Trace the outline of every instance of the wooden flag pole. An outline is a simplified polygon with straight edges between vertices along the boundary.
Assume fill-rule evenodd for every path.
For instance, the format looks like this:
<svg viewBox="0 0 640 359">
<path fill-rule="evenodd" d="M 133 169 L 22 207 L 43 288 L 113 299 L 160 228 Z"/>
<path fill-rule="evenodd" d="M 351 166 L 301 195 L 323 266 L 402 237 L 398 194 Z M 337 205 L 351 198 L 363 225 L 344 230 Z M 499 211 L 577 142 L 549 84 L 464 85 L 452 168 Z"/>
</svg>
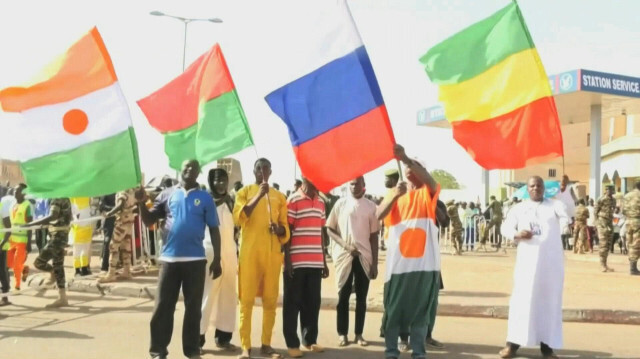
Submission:
<svg viewBox="0 0 640 359">
<path fill-rule="evenodd" d="M 403 181 L 403 177 L 401 165 L 399 160 L 396 160 L 398 168 L 399 180 L 402 181 Z"/>
<path fill-rule="evenodd" d="M 269 222 L 271 226 L 273 224 L 272 217 L 272 211 L 270 202 L 269 197 L 269 193 L 267 192 L 266 197 L 267 203 L 267 207 L 269 218 Z M 263 183 L 267 183 L 268 184 L 266 180 L 264 170 L 262 166 L 261 169 L 263 177 Z"/>
</svg>

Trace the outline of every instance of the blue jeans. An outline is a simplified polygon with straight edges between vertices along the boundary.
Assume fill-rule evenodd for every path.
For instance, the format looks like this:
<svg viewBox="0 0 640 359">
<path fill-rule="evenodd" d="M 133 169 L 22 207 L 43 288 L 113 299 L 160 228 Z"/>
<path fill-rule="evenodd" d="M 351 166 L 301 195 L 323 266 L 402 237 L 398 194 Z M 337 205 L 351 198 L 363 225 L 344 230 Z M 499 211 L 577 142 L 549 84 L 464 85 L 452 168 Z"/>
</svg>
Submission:
<svg viewBox="0 0 640 359">
<path fill-rule="evenodd" d="M 424 343 L 427 332 L 427 326 L 410 327 L 410 345 L 412 349 L 412 358 L 418 359 L 419 358 L 426 358 Z M 386 328 L 384 333 L 386 350 L 385 348 L 385 358 L 393 357 L 398 358 L 400 354 L 398 347 L 398 339 L 400 332 L 400 327 L 394 328 Z"/>
<path fill-rule="evenodd" d="M 471 250 L 472 249 L 474 248 L 475 234 L 475 228 L 473 227 L 469 227 L 465 228 L 465 238 L 464 245 L 466 246 L 470 246 Z"/>
</svg>

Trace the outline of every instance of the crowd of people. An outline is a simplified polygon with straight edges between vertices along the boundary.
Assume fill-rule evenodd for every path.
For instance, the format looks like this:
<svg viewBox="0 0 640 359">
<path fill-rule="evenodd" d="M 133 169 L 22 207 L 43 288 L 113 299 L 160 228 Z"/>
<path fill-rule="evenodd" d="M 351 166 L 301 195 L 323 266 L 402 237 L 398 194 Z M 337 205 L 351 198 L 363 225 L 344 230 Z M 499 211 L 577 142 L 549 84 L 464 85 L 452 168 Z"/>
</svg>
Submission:
<svg viewBox="0 0 640 359">
<path fill-rule="evenodd" d="M 561 223 L 561 237 L 563 249 L 580 254 L 593 253 L 596 246 L 601 259 L 600 265 L 603 272 L 613 271 L 607 264 L 608 253 L 614 253 L 617 245 L 621 254 L 628 255 L 631 263 L 630 273 L 636 274 L 637 256 L 631 247 L 635 241 L 634 231 L 637 226 L 638 212 L 640 208 L 640 202 L 634 189 L 625 195 L 615 194 L 613 185 L 605 186 L 605 194 L 595 201 L 588 196 L 577 200 L 569 185 L 569 178 L 564 175 L 559 194 L 555 198 L 563 201 L 567 206 L 569 217 Z M 491 195 L 490 200 L 483 211 L 479 203 L 450 201 L 446 202 L 448 215 L 452 219 L 450 228 L 446 228 L 440 233 L 449 239 L 453 248 L 453 254 L 460 254 L 464 251 L 483 250 L 490 241 L 497 251 L 503 248 L 503 239 L 510 245 L 515 246 L 513 239 L 503 236 L 500 231 L 505 215 L 521 201 L 517 197 L 501 202 Z"/>
<path fill-rule="evenodd" d="M 385 311 L 381 327 L 386 358 L 397 358 L 402 351 L 413 350 L 413 358 L 425 358 L 426 346 L 443 347 L 432 335 L 441 284 L 439 247 L 438 240 L 445 227 L 455 252 L 485 248 L 491 236 L 496 250 L 503 249 L 502 237 L 517 245 L 516 279 L 510 309 L 507 345 L 499 354 L 504 358 L 513 357 L 520 346 L 540 345 L 544 358 L 556 358 L 553 349 L 562 347 L 562 249 L 584 253 L 599 245 L 602 270 L 608 273 L 607 256 L 613 245 L 615 233 L 626 240 L 632 274 L 638 274 L 637 262 L 640 251 L 640 183 L 618 203 L 611 188 L 589 208 L 581 198 L 576 209 L 565 178 L 556 201 L 545 200 L 543 179 L 532 177 L 527 184 L 531 199 L 521 202 L 516 199 L 503 203 L 493 196 L 483 212 L 478 204 L 438 200 L 440 188 L 420 161 L 408 157 L 401 146 L 396 146 L 395 155 L 404 165 L 405 183 L 396 169 L 385 172 L 386 196 L 379 198 L 368 196 L 362 175 L 349 182 L 349 195 L 342 198 L 318 191 L 305 177 L 286 195 L 268 184 L 272 171 L 271 162 L 262 157 L 254 163 L 254 182 L 245 186 L 236 182 L 228 192 L 229 179 L 225 169 L 213 168 L 207 175 L 208 189 L 197 182 L 201 166 L 194 160 L 183 163 L 180 184 L 167 183 L 154 194 L 142 188 L 131 188 L 102 199 L 100 207 L 105 218 L 101 223 L 105 239 L 99 284 L 132 278 L 132 241 L 136 215 L 150 229 L 157 225 L 163 245 L 156 258 L 160 267 L 155 307 L 150 322 L 150 356 L 165 359 L 172 334 L 175 308 L 182 289 L 185 308 L 182 338 L 183 354 L 189 358 L 200 358 L 210 325 L 215 328 L 214 345 L 223 350 L 241 350 L 240 359 L 252 358 L 252 313 L 256 296 L 263 301 L 259 353 L 274 358 L 282 357 L 271 345 L 281 279 L 283 284 L 282 322 L 288 357 L 303 357 L 302 348 L 312 352 L 324 352 L 323 346 L 317 342 L 322 280 L 332 271 L 337 285 L 336 328 L 339 347 L 369 344 L 363 336 L 370 281 L 378 277 L 379 250 L 387 250 L 384 297 Z M 0 208 L 4 231 L 0 245 L 0 277 L 3 293 L 10 292 L 9 268 L 13 273 L 15 291 L 30 273 L 25 263 L 34 232 L 39 253 L 33 265 L 39 270 L 50 273 L 46 284 L 58 287 L 58 297 L 48 308 L 68 306 L 63 264 L 69 238 L 73 238 L 76 275 L 90 275 L 87 239 L 91 244 L 93 225 L 81 221 L 91 217 L 89 199 L 28 200 L 25 195 L 26 185 L 19 184 L 3 195 Z M 355 320 L 350 341 L 349 299 L 355 293 Z M 238 322 L 239 348 L 231 343 Z M 8 296 L 3 295 L 1 305 L 10 304 Z M 564 232 L 567 227 L 573 231 L 568 238 Z"/>
</svg>

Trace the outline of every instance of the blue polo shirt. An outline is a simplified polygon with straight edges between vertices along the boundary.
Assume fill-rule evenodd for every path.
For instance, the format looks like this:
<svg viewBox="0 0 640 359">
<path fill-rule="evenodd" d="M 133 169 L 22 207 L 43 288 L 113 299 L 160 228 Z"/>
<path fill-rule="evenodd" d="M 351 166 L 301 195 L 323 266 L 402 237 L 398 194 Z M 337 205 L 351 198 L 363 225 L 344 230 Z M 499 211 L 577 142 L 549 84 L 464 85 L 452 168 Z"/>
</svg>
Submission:
<svg viewBox="0 0 640 359">
<path fill-rule="evenodd" d="M 187 191 L 180 186 L 175 186 L 165 190 L 158 195 L 150 212 L 154 213 L 166 219 L 163 229 L 163 240 L 164 244 L 160 260 L 167 262 L 176 262 L 206 259 L 203 243 L 204 235 L 207 226 L 217 227 L 219 223 L 215 204 L 210 194 L 198 188 Z"/>
</svg>

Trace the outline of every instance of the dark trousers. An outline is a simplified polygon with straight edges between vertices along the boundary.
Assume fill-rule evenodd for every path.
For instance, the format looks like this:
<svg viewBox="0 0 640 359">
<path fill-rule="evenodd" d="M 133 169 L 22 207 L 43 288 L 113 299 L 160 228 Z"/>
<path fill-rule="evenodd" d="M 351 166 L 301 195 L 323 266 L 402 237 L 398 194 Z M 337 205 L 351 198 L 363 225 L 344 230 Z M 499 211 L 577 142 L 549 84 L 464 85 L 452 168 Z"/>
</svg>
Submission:
<svg viewBox="0 0 640 359">
<path fill-rule="evenodd" d="M 171 263 L 167 262 L 161 264 L 154 311 L 150 323 L 150 330 L 151 338 L 150 353 L 152 357 L 168 355 L 167 348 L 171 340 L 173 329 L 174 314 L 181 286 L 184 299 L 185 310 L 182 335 L 183 354 L 188 357 L 199 355 L 200 322 L 201 318 L 201 306 L 204 288 L 204 281 L 206 260 Z"/>
<path fill-rule="evenodd" d="M 57 283 L 58 289 L 65 289 L 65 274 L 64 270 L 65 248 L 67 246 L 68 236 L 68 231 L 57 232 L 49 233 L 50 239 L 34 262 L 34 266 L 38 269 L 46 272 L 53 273 Z M 51 264 L 47 263 L 51 260 Z"/>
<path fill-rule="evenodd" d="M 300 342 L 297 333 L 298 316 L 299 318 L 303 345 L 309 346 L 317 343 L 318 329 L 318 322 L 321 300 L 321 291 L 322 269 L 316 268 L 298 268 L 293 270 L 293 278 L 289 277 L 286 273 L 283 276 L 283 333 L 288 348 L 299 348 Z"/>
<path fill-rule="evenodd" d="M 10 288 L 10 284 L 7 266 L 7 251 L 3 250 L 0 250 L 0 282 L 2 293 L 6 293 L 9 292 Z"/>
<path fill-rule="evenodd" d="M 549 355 L 553 353 L 553 349 L 551 348 L 546 344 L 542 342 L 541 341 L 540 347 L 541 353 L 544 355 Z M 520 345 L 514 343 L 508 342 L 507 341 L 507 346 L 511 347 L 512 352 L 516 352 L 520 347 Z"/>
<path fill-rule="evenodd" d="M 46 228 L 40 228 L 42 229 L 35 230 L 35 237 L 36 245 L 38 249 L 38 252 L 41 253 L 45 246 L 47 241 L 46 239 L 48 234 L 48 229 Z"/>
<path fill-rule="evenodd" d="M 154 230 L 150 230 L 148 231 L 149 247 L 149 253 L 151 256 L 155 256 L 156 255 L 155 242 L 155 232 Z"/>
<path fill-rule="evenodd" d="M 227 332 L 216 329 L 214 336 L 215 342 L 218 346 L 219 345 L 229 344 L 232 338 L 232 334 L 231 332 Z M 205 335 L 201 334 L 200 336 L 200 340 L 199 344 L 201 348 L 203 347 L 206 342 Z"/>
<path fill-rule="evenodd" d="M 115 222 L 115 218 L 111 217 L 106 219 L 102 226 L 103 234 L 104 242 L 103 240 L 101 271 L 108 271 L 109 267 L 110 244 L 113 234 Z"/>
<path fill-rule="evenodd" d="M 359 258 L 353 258 L 351 272 L 344 286 L 339 291 L 339 299 L 337 307 L 337 331 L 339 335 L 347 335 L 349 328 L 349 301 L 352 291 L 354 285 L 355 287 L 356 302 L 355 315 L 355 334 L 360 336 L 363 332 L 367 305 L 367 296 L 370 282 L 361 264 Z"/>
</svg>

